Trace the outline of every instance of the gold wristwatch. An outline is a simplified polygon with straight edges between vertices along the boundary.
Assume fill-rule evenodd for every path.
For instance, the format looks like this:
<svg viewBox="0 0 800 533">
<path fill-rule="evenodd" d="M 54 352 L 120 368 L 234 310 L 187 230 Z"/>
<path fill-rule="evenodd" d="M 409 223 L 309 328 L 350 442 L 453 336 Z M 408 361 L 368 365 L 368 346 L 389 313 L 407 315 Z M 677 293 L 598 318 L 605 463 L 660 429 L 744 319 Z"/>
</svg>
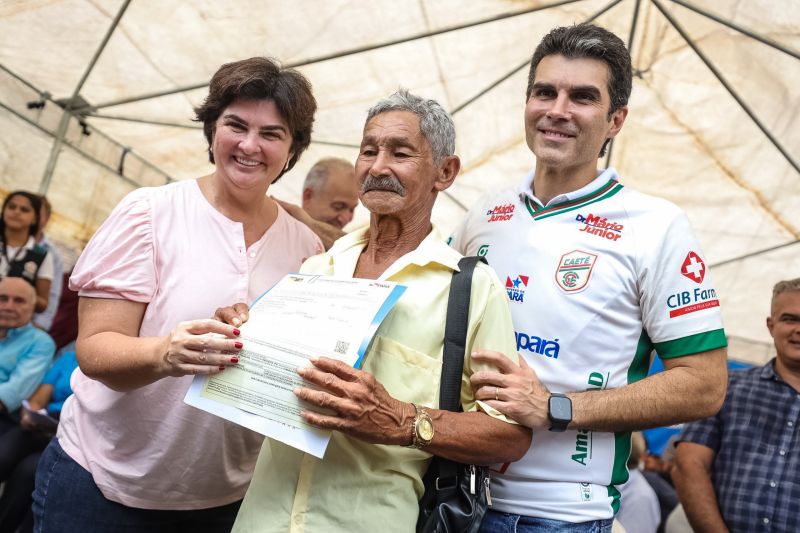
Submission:
<svg viewBox="0 0 800 533">
<path fill-rule="evenodd" d="M 412 442 L 408 447 L 419 449 L 426 447 L 431 443 L 435 433 L 432 420 L 425 408 L 413 403 L 416 413 L 413 423 Z"/>
</svg>

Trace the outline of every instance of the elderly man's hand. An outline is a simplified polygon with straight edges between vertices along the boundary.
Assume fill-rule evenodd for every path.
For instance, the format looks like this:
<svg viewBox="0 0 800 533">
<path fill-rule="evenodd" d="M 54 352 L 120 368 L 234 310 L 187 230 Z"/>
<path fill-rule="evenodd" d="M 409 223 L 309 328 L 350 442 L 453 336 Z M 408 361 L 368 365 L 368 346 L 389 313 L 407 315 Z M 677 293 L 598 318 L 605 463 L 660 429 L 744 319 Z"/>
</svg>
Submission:
<svg viewBox="0 0 800 533">
<path fill-rule="evenodd" d="M 523 425 L 532 428 L 549 428 L 548 405 L 550 393 L 541 382 L 535 372 L 527 364 L 523 356 L 519 355 L 519 367 L 501 353 L 488 350 L 477 350 L 471 355 L 475 361 L 486 363 L 497 368 L 500 372 L 487 370 L 477 371 L 471 377 L 471 382 L 475 390 L 476 399 L 481 400 Z"/>
<path fill-rule="evenodd" d="M 309 403 L 334 412 L 329 415 L 306 411 L 301 414 L 307 422 L 319 428 L 336 430 L 369 443 L 409 445 L 412 440 L 412 424 L 415 414 L 414 405 L 393 399 L 373 375 L 353 368 L 339 361 L 325 357 L 312 360 L 313 367 L 309 367 L 298 369 L 299 376 L 323 389 L 298 388 L 294 391 L 297 397 Z"/>
</svg>

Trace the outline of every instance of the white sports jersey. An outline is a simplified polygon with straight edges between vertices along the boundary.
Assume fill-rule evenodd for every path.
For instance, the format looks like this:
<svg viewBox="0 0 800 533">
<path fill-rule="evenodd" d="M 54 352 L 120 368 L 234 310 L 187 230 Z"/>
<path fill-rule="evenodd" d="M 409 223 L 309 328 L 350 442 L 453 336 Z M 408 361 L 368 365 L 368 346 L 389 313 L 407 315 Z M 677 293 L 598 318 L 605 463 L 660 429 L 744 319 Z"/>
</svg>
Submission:
<svg viewBox="0 0 800 533">
<path fill-rule="evenodd" d="M 719 304 L 700 251 L 684 212 L 667 201 L 630 190 L 619 183 L 614 169 L 608 169 L 589 185 L 570 194 L 558 196 L 543 207 L 531 193 L 532 173 L 520 187 L 489 195 L 471 210 L 452 238 L 452 246 L 465 255 L 484 255 L 506 285 L 516 332 L 518 350 L 552 393 L 617 388 L 645 377 L 653 348 L 661 358 L 679 357 L 725 346 Z M 562 433 L 534 430 L 531 448 L 519 462 L 498 466 L 492 478 L 493 509 L 511 513 L 574 522 L 611 518 L 618 508 L 619 494 L 615 486 L 628 480 L 626 464 L 630 450 L 630 434 L 569 430 Z"/>
</svg>

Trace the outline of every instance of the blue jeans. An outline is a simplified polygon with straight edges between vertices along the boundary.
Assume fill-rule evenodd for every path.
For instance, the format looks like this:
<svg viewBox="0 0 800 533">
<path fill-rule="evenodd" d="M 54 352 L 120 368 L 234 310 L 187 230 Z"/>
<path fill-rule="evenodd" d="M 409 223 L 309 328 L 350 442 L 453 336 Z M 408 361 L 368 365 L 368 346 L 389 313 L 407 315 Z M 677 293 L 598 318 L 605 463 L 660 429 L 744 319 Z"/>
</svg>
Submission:
<svg viewBox="0 0 800 533">
<path fill-rule="evenodd" d="M 43 452 L 36 474 L 36 484 L 33 495 L 34 533 L 70 533 L 81 532 L 104 533 L 229 533 L 239 508 L 241 501 L 214 508 L 178 511 L 172 510 L 151 510 L 128 507 L 105 498 L 94 482 L 90 473 L 68 456 L 54 438 Z"/>
<path fill-rule="evenodd" d="M 611 533 L 613 519 L 574 523 L 556 520 L 524 516 L 495 511 L 489 509 L 483 519 L 479 533 Z"/>
</svg>

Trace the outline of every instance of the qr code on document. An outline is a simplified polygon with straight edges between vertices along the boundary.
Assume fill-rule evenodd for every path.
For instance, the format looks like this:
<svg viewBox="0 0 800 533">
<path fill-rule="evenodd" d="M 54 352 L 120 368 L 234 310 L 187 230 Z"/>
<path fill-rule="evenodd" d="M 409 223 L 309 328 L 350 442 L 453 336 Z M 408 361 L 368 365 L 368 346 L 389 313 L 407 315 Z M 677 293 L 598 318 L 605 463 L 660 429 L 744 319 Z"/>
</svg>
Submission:
<svg viewBox="0 0 800 533">
<path fill-rule="evenodd" d="M 336 342 L 336 346 L 334 351 L 339 354 L 346 355 L 350 343 L 345 341 L 337 340 Z"/>
</svg>

